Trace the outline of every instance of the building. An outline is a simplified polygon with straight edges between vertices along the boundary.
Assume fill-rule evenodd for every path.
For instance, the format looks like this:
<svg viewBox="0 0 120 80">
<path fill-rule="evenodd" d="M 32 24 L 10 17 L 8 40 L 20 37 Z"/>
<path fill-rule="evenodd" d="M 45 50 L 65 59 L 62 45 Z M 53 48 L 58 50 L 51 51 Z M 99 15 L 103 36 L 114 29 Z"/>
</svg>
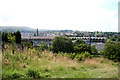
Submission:
<svg viewBox="0 0 120 80">
<path fill-rule="evenodd" d="M 22 41 L 25 42 L 32 42 L 33 44 L 33 46 L 39 46 L 44 42 L 48 44 L 49 46 L 51 44 L 51 40 L 55 37 L 51 36 L 22 36 Z"/>
</svg>

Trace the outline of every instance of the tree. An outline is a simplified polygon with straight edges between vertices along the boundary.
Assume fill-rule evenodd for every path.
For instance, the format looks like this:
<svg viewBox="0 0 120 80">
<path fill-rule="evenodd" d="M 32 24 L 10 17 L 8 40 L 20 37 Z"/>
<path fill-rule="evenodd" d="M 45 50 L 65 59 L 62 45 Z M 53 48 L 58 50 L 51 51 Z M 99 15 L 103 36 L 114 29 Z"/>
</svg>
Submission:
<svg viewBox="0 0 120 80">
<path fill-rule="evenodd" d="M 102 53 L 104 57 L 111 59 L 115 61 L 120 61 L 120 42 L 118 42 L 116 43 L 111 40 L 109 40 L 105 45 L 105 46 Z"/>
<path fill-rule="evenodd" d="M 21 34 L 19 30 L 15 33 L 14 33 L 16 41 L 17 44 L 21 43 Z"/>
<path fill-rule="evenodd" d="M 36 34 L 33 35 L 36 36 Z"/>
<path fill-rule="evenodd" d="M 52 41 L 52 51 L 58 53 L 59 51 L 62 52 L 67 52 L 68 53 L 73 51 L 73 46 L 72 39 L 69 38 L 64 36 L 57 36 L 59 37 L 55 37 Z"/>
<path fill-rule="evenodd" d="M 82 43 L 82 44 L 77 45 L 74 47 L 74 51 L 77 53 L 81 54 L 81 53 L 86 51 L 90 53 L 91 51 L 91 49 L 89 45 L 87 44 Z"/>
<path fill-rule="evenodd" d="M 115 54 L 115 43 L 111 40 L 109 40 L 105 45 L 103 51 L 103 56 L 108 58 L 111 59 L 112 57 L 110 56 Z"/>
<path fill-rule="evenodd" d="M 12 50 L 14 55 L 14 51 L 15 47 L 14 44 L 16 43 L 15 36 L 11 34 L 13 33 L 9 31 L 8 36 L 7 34 L 8 40 L 9 41 L 10 41 L 12 45 Z"/>
<path fill-rule="evenodd" d="M 109 38 L 113 41 L 116 41 L 116 38 L 114 37 Z"/>
<path fill-rule="evenodd" d="M 115 44 L 116 52 L 115 57 L 115 61 L 120 61 L 120 42 L 118 42 Z"/>
<path fill-rule="evenodd" d="M 2 40 L 3 42 L 13 42 L 11 41 L 13 36 L 14 37 L 15 36 L 15 41 L 18 44 L 21 43 L 21 34 L 19 30 L 18 31 L 13 33 L 9 31 L 9 33 L 4 32 L 2 33 Z M 9 37 L 8 37 L 9 36 Z M 9 39 L 8 38 L 9 38 Z M 10 39 L 11 38 L 11 39 Z"/>
<path fill-rule="evenodd" d="M 8 41 L 12 43 L 13 44 L 15 44 L 16 40 L 15 42 L 15 36 L 12 35 L 12 32 L 9 31 L 8 36 L 7 34 Z"/>
<path fill-rule="evenodd" d="M 5 33 L 3 31 L 2 36 L 2 40 L 4 43 L 5 39 Z"/>
<path fill-rule="evenodd" d="M 77 39 L 74 43 L 73 42 L 74 46 L 81 44 L 85 44 L 85 40 L 84 42 L 82 39 Z"/>
<path fill-rule="evenodd" d="M 8 42 L 8 36 L 7 38 L 8 33 L 4 32 L 2 34 L 2 41 L 4 42 Z"/>
<path fill-rule="evenodd" d="M 95 56 L 98 55 L 98 51 L 95 46 L 91 46 L 91 54 Z"/>
</svg>

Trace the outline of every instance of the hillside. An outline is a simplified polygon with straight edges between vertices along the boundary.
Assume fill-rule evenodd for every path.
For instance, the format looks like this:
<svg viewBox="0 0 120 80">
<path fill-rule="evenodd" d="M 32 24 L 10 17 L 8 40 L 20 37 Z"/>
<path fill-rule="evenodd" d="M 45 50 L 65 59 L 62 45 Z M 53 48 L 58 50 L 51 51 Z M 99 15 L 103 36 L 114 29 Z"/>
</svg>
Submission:
<svg viewBox="0 0 120 80">
<path fill-rule="evenodd" d="M 18 30 L 22 32 L 30 32 L 35 31 L 37 30 L 29 27 L 16 26 L 3 26 L 2 29 L 3 32 L 8 32 L 9 30 L 13 32 L 17 31 Z"/>
<path fill-rule="evenodd" d="M 28 27 L 20 26 L 3 26 L 2 29 L 3 32 L 8 32 L 9 30 L 13 32 L 17 31 L 18 30 L 21 32 L 36 32 L 36 29 Z M 71 30 L 57 30 L 43 29 L 39 29 L 39 31 L 44 32 L 74 32 Z"/>
<path fill-rule="evenodd" d="M 25 49 L 23 51 L 17 48 L 15 49 L 15 53 L 13 54 L 10 46 L 6 46 L 8 47 L 6 51 L 5 49 L 3 52 L 2 59 L 3 62 L 2 63 L 3 73 L 2 71 L 3 78 L 117 78 L 118 72 L 118 68 L 117 64 L 119 63 L 116 63 L 110 60 L 100 57 L 91 58 L 87 58 L 85 61 L 81 61 L 73 60 L 64 55 L 58 54 L 55 55 L 55 54 L 49 51 L 36 51 L 34 48 L 32 49 L 23 48 Z"/>
</svg>

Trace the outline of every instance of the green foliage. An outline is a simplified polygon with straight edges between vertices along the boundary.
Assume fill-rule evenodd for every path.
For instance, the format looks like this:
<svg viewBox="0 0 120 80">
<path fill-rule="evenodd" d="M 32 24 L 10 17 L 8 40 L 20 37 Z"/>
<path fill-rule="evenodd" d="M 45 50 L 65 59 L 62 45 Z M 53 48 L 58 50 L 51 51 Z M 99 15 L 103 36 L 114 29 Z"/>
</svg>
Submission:
<svg viewBox="0 0 120 80">
<path fill-rule="evenodd" d="M 60 55 L 67 56 L 72 59 L 76 59 L 75 58 L 79 61 L 85 60 L 87 58 L 93 58 L 95 56 L 93 55 L 92 55 L 88 52 L 84 51 L 86 52 L 78 53 L 74 53 L 76 52 L 67 54 L 66 53 L 60 52 L 57 54 Z"/>
<path fill-rule="evenodd" d="M 115 43 L 113 41 L 109 40 L 105 45 L 105 46 L 103 50 L 103 56 L 108 58 L 112 58 L 111 55 L 115 55 Z"/>
<path fill-rule="evenodd" d="M 40 77 L 41 79 L 40 74 L 37 70 L 33 69 L 28 69 L 27 73 L 25 74 L 29 77 L 38 78 L 40 79 Z"/>
<path fill-rule="evenodd" d="M 110 37 L 110 40 L 115 41 L 118 39 L 115 37 Z"/>
<path fill-rule="evenodd" d="M 17 44 L 21 43 L 21 34 L 19 30 L 18 31 L 13 33 L 10 31 L 8 33 L 4 32 L 2 34 L 2 41 L 5 42 L 11 42 L 12 44 L 17 43 Z"/>
<path fill-rule="evenodd" d="M 113 61 L 103 58 L 99 58 L 87 59 L 85 62 L 83 61 L 79 63 L 75 61 L 77 60 L 72 60 L 67 57 L 70 54 L 61 52 L 58 54 L 63 54 L 63 56 L 60 55 L 54 56 L 54 53 L 46 51 L 45 50 L 43 54 L 40 54 L 41 57 L 38 57 L 37 52 L 36 53 L 35 49 L 25 49 L 21 52 L 16 49 L 15 54 L 13 54 L 11 53 L 11 49 L 9 46 L 8 49 L 4 51 L 3 50 L 2 59 L 3 59 L 2 66 L 2 74 L 3 78 L 12 79 L 16 80 L 17 77 L 17 80 L 21 79 L 25 79 L 27 78 L 33 80 L 35 77 L 36 79 L 43 78 L 48 78 L 52 80 L 52 78 L 62 78 L 60 77 L 67 78 L 102 78 L 107 78 L 111 77 L 111 79 L 114 75 L 117 76 L 118 67 L 117 64 L 113 64 L 117 62 L 113 62 Z M 79 60 L 83 60 L 86 58 L 92 56 L 87 52 L 79 54 L 78 55 L 77 59 Z M 102 66 L 104 65 L 109 65 L 107 66 Z M 103 63 L 100 62 L 103 61 Z M 75 52 L 74 54 L 76 54 Z M 81 56 L 79 56 L 80 54 Z M 82 58 L 80 57 L 82 56 Z M 104 72 L 104 76 L 103 74 Z"/>
<path fill-rule="evenodd" d="M 39 48 L 40 51 L 45 51 L 43 50 L 48 49 L 48 47 L 47 43 L 42 43 Z"/>
<path fill-rule="evenodd" d="M 20 73 L 16 70 L 12 71 L 7 71 L 7 73 L 3 73 L 2 77 L 5 77 L 7 79 L 12 79 L 24 77 L 25 75 Z"/>
<path fill-rule="evenodd" d="M 22 44 L 24 47 L 33 48 L 32 44 L 28 42 L 22 42 Z"/>
<path fill-rule="evenodd" d="M 68 54 L 68 57 L 74 59 L 76 55 L 75 51 L 74 53 L 72 53 Z"/>
<path fill-rule="evenodd" d="M 85 44 L 85 43 L 82 39 L 78 39 L 74 42 L 74 46 L 81 44 Z"/>
<path fill-rule="evenodd" d="M 17 44 L 21 43 L 21 34 L 19 30 L 16 32 L 15 31 L 15 36 L 16 42 Z"/>
<path fill-rule="evenodd" d="M 2 34 L 2 41 L 4 42 L 8 42 L 8 36 L 7 38 L 8 33 L 4 32 Z"/>
<path fill-rule="evenodd" d="M 16 40 L 15 42 L 15 36 L 13 35 L 12 34 L 9 30 L 8 36 L 7 34 L 8 41 L 9 41 L 13 44 L 15 44 Z"/>
<path fill-rule="evenodd" d="M 26 73 L 27 76 L 30 77 L 38 79 L 49 77 L 51 77 L 49 73 L 43 73 L 38 70 L 37 70 L 34 68 L 29 68 Z M 47 72 L 47 69 L 46 70 Z"/>
<path fill-rule="evenodd" d="M 120 61 L 120 53 L 119 55 L 120 51 L 120 42 L 116 43 L 110 40 L 105 44 L 105 46 L 102 52 L 102 55 L 107 58 L 111 59 L 115 61 Z"/>
<path fill-rule="evenodd" d="M 55 37 L 52 41 L 52 51 L 58 53 L 59 51 L 62 52 L 67 52 L 68 53 L 73 51 L 73 46 L 72 39 L 68 38 L 69 37 L 60 36 L 59 37 Z"/>
<path fill-rule="evenodd" d="M 74 52 L 79 53 L 79 54 L 86 51 L 90 53 L 91 50 L 89 45 L 87 44 L 78 44 L 80 45 L 76 45 L 74 48 Z"/>
<path fill-rule="evenodd" d="M 115 61 L 120 61 L 120 42 L 118 42 L 115 44 L 116 52 L 115 57 Z"/>
<path fill-rule="evenodd" d="M 97 56 L 98 55 L 98 51 L 95 46 L 91 46 L 91 53 L 92 55 Z"/>
<path fill-rule="evenodd" d="M 117 41 L 120 41 L 120 37 L 118 37 Z"/>
<path fill-rule="evenodd" d="M 85 52 L 80 53 L 82 54 L 78 54 L 74 57 L 80 61 L 85 60 L 87 58 L 92 58 L 94 56 L 92 55 L 88 52 L 85 51 Z"/>
</svg>

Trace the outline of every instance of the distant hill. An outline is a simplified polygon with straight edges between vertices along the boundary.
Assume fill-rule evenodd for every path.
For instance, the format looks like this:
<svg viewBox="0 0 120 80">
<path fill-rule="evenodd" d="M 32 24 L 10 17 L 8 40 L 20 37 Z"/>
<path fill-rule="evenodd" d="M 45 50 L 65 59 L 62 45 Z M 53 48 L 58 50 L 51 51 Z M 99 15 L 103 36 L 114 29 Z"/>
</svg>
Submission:
<svg viewBox="0 0 120 80">
<path fill-rule="evenodd" d="M 18 30 L 21 32 L 36 32 L 36 29 L 28 27 L 16 26 L 6 26 L 2 27 L 2 32 L 8 32 L 9 31 L 14 32 Z M 74 32 L 71 30 L 57 30 L 43 29 L 39 29 L 40 32 Z"/>
<path fill-rule="evenodd" d="M 18 30 L 21 32 L 33 32 L 37 30 L 29 27 L 22 27 L 16 26 L 18 27 L 14 26 L 5 26 L 3 27 L 2 28 L 2 32 L 8 32 L 9 31 L 14 32 Z"/>
</svg>

